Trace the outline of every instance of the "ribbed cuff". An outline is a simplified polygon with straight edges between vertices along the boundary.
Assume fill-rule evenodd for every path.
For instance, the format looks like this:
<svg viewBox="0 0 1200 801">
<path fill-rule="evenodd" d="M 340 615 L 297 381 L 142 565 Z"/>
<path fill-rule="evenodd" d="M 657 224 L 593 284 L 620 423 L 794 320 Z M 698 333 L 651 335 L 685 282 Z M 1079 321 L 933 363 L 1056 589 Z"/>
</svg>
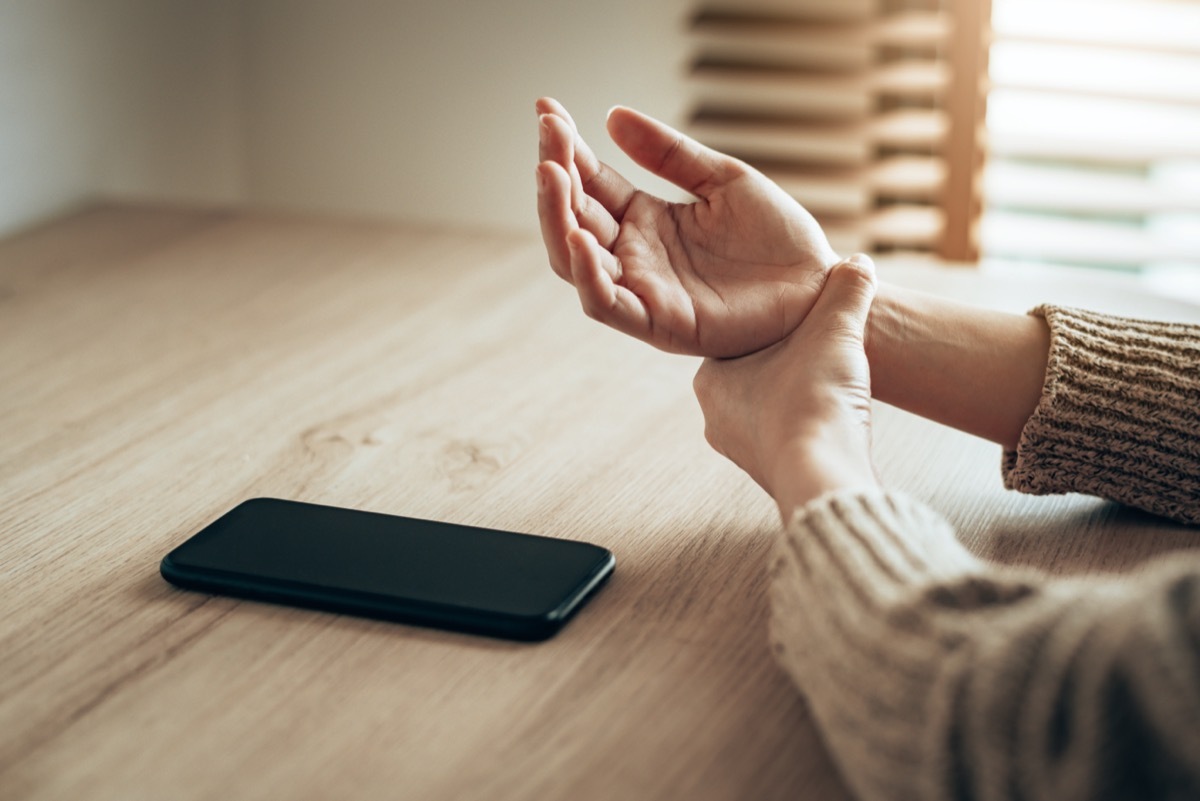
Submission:
<svg viewBox="0 0 1200 801">
<path fill-rule="evenodd" d="M 865 594 L 888 593 L 932 580 L 939 580 L 971 570 L 981 564 L 958 541 L 953 530 L 941 516 L 924 504 L 902 493 L 876 490 L 838 492 L 825 495 L 796 510 L 787 528 L 787 534 L 802 563 L 820 563 L 823 568 L 835 568 L 838 583 L 850 584 L 855 592 Z"/>
<path fill-rule="evenodd" d="M 947 796 L 946 743 L 953 713 L 952 695 L 937 689 L 965 658 L 959 646 L 995 619 L 988 610 L 1029 596 L 1031 585 L 994 573 L 962 547 L 944 519 L 923 504 L 903 494 L 875 491 L 832 493 L 797 509 L 778 544 L 772 568 L 772 642 L 778 660 L 808 696 L 810 711 L 819 724 L 834 757 L 857 797 L 865 799 L 942 798 Z"/>
<path fill-rule="evenodd" d="M 1200 523 L 1200 326 L 1140 321 L 1045 305 L 1030 312 L 1047 320 L 1052 338 L 1042 399 L 1022 432 L 1016 451 L 1005 452 L 1002 468 L 1005 486 L 1030 494 L 1085 493 L 1125 503 L 1187 523 Z"/>
</svg>

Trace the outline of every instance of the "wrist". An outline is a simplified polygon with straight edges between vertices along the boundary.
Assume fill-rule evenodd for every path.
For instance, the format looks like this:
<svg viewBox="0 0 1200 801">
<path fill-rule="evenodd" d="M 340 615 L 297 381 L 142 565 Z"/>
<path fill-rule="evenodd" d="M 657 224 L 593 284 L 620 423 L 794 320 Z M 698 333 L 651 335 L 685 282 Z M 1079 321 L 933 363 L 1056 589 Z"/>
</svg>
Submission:
<svg viewBox="0 0 1200 801">
<path fill-rule="evenodd" d="M 864 332 L 864 347 L 872 375 L 872 394 L 876 399 L 885 400 L 894 393 L 893 381 L 888 380 L 893 371 L 886 370 L 887 365 L 902 357 L 907 347 L 905 343 L 914 337 L 906 329 L 911 327 L 920 315 L 915 299 L 894 285 L 880 281 Z"/>
<path fill-rule="evenodd" d="M 934 421 L 1012 448 L 1016 444 L 1025 423 L 1040 399 L 1049 347 L 1049 333 L 1044 321 L 1032 316 L 995 311 L 881 283 L 869 316 L 864 339 L 874 398 Z"/>
<path fill-rule="evenodd" d="M 771 470 L 769 490 L 786 522 L 794 510 L 820 497 L 838 491 L 875 489 L 879 485 L 869 453 L 869 437 L 865 430 L 855 433 L 824 429 L 795 438 L 779 449 Z"/>
</svg>

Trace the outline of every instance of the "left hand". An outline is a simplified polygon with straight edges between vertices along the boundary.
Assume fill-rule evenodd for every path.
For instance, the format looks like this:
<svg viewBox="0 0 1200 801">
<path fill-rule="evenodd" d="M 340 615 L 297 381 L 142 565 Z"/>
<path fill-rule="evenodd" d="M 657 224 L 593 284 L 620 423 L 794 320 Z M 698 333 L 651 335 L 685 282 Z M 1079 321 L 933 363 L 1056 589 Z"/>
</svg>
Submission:
<svg viewBox="0 0 1200 801">
<path fill-rule="evenodd" d="M 768 349 L 734 360 L 704 360 L 693 385 L 705 417 L 705 436 L 713 447 L 741 467 L 776 500 L 786 521 L 794 509 L 830 491 L 878 486 L 870 456 L 870 374 L 864 347 L 866 323 L 876 287 L 873 266 L 866 256 L 856 256 L 835 266 L 811 312 L 790 336 Z"/>
<path fill-rule="evenodd" d="M 595 319 L 666 351 L 713 357 L 741 356 L 779 342 L 800 323 L 820 292 L 830 266 L 839 260 L 813 216 L 766 176 L 741 161 L 711 149 L 660 122 L 625 107 L 611 110 L 606 126 L 615 143 L 639 165 L 697 196 L 696 202 L 674 203 L 639 190 L 614 169 L 600 162 L 579 135 L 566 109 L 550 98 L 538 101 L 539 123 L 538 209 L 544 241 L 553 271 L 575 286 L 585 312 Z"/>
</svg>

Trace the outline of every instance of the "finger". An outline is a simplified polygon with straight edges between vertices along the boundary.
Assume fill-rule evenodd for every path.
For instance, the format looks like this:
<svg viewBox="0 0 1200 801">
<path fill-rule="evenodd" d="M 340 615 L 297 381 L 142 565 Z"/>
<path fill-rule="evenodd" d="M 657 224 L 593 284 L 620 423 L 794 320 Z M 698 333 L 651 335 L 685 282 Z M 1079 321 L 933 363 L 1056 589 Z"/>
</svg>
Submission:
<svg viewBox="0 0 1200 801">
<path fill-rule="evenodd" d="M 805 322 L 805 327 L 812 326 L 811 330 L 818 330 L 848 333 L 862 341 L 870 309 L 876 290 L 876 281 L 874 265 L 868 256 L 857 254 L 834 265 L 819 296 Z"/>
<path fill-rule="evenodd" d="M 542 97 L 537 100 L 535 106 L 539 115 L 546 114 L 553 114 L 560 117 L 565 120 L 573 131 L 577 132 L 578 128 L 572 117 L 563 104 L 551 97 Z"/>
<path fill-rule="evenodd" d="M 552 114 L 544 114 L 539 116 L 539 161 L 555 161 L 565 169 L 569 169 L 572 162 L 571 144 L 574 136 L 569 127 L 559 118 Z M 565 136 L 560 134 L 561 129 L 567 130 Z M 562 129 L 555 125 L 555 121 L 560 123 Z"/>
<path fill-rule="evenodd" d="M 588 253 L 599 269 L 613 282 L 619 282 L 622 274 L 620 263 L 612 253 L 600 247 L 594 236 L 578 227 L 574 235 L 568 235 L 568 247 L 573 248 L 577 244 Z M 574 267 L 575 250 L 571 249 L 572 267 Z"/>
<path fill-rule="evenodd" d="M 607 126 L 611 137 L 636 163 L 672 183 L 701 197 L 705 197 L 717 188 L 745 172 L 745 166 L 739 161 L 703 145 L 661 122 L 631 109 L 617 106 L 610 111 Z"/>
<path fill-rule="evenodd" d="M 584 312 L 590 317 L 615 329 L 639 339 L 648 340 L 651 332 L 649 313 L 644 303 L 629 289 L 614 282 L 614 276 L 619 270 L 611 253 L 601 248 L 592 235 L 580 228 L 568 237 L 571 259 L 572 281 L 577 289 Z"/>
<path fill-rule="evenodd" d="M 620 232 L 620 226 L 607 209 L 594 198 L 589 195 L 583 194 L 578 208 L 572 208 L 580 226 L 594 235 L 602 248 L 609 251 L 613 249 Z"/>
<path fill-rule="evenodd" d="M 578 128 L 573 119 L 562 104 L 552 98 L 545 97 L 538 100 L 536 106 L 539 114 L 553 114 L 566 122 L 574 137 L 574 158 L 584 191 L 599 202 L 617 221 L 621 220 L 636 190 L 632 184 L 613 168 L 600 161 L 586 142 L 578 133 Z"/>
<path fill-rule="evenodd" d="M 542 160 L 554 161 L 563 167 L 571 178 L 571 204 L 573 209 L 580 206 L 584 193 L 574 160 L 574 135 L 568 124 L 557 115 L 547 114 L 539 117 L 539 149 Z"/>
<path fill-rule="evenodd" d="M 601 203 L 586 193 L 574 157 L 575 142 L 573 133 L 567 122 L 552 113 L 540 117 L 541 137 L 541 151 L 544 159 L 555 161 L 566 168 L 571 178 L 571 190 L 570 203 L 580 225 L 594 234 L 602 247 L 611 250 L 619 233 L 619 224 Z"/>
<path fill-rule="evenodd" d="M 544 244 L 553 271 L 565 280 L 571 282 L 571 257 L 566 237 L 578 227 L 576 219 L 570 208 L 570 179 L 566 172 L 556 161 L 544 161 L 537 166 L 536 173 L 538 187 L 537 198 L 538 215 Z"/>
</svg>

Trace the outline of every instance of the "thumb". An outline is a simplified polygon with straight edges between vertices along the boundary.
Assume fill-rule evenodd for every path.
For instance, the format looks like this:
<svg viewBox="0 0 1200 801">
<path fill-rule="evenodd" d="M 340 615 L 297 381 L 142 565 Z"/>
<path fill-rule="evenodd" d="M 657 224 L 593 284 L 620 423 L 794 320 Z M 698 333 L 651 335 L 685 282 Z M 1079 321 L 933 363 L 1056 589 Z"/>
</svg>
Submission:
<svg viewBox="0 0 1200 801">
<path fill-rule="evenodd" d="M 876 292 L 876 279 L 874 265 L 870 258 L 862 254 L 857 254 L 834 265 L 818 298 L 805 321 L 816 329 L 834 333 L 852 334 L 859 341 L 863 338 L 871 305 Z"/>
<path fill-rule="evenodd" d="M 741 162 L 703 145 L 662 122 L 629 108 L 618 106 L 609 111 L 607 129 L 614 142 L 640 166 L 683 189 L 703 197 L 719 186 L 741 173 Z"/>
</svg>

